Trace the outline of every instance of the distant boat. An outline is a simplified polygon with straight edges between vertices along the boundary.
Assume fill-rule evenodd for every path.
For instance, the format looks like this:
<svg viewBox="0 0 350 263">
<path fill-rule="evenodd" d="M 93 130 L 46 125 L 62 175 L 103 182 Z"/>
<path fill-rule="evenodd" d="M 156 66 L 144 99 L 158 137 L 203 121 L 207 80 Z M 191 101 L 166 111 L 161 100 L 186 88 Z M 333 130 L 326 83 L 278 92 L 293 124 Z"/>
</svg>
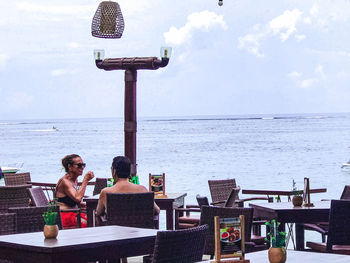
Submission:
<svg viewBox="0 0 350 263">
<path fill-rule="evenodd" d="M 1 166 L 0 166 L 0 174 L 1 172 L 4 173 L 15 173 L 21 169 L 15 167 Z"/>
<path fill-rule="evenodd" d="M 350 159 L 347 163 L 343 163 L 341 166 L 341 168 L 350 167 Z"/>
</svg>

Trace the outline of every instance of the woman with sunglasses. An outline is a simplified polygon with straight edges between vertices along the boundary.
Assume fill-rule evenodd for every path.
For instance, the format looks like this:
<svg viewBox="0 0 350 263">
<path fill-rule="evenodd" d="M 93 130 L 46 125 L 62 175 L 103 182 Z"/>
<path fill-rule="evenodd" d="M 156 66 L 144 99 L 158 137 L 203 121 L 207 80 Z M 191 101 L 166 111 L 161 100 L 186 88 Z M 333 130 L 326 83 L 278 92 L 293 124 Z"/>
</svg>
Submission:
<svg viewBox="0 0 350 263">
<path fill-rule="evenodd" d="M 61 210 L 71 209 L 75 209 L 79 207 L 82 203 L 82 198 L 83 198 L 89 181 L 94 178 L 94 173 L 91 171 L 87 172 L 84 177 L 80 188 L 78 188 L 78 177 L 81 176 L 86 165 L 82 160 L 80 156 L 76 154 L 66 155 L 62 160 L 62 166 L 64 167 L 66 174 L 61 178 L 59 180 L 56 186 L 56 190 L 55 197 L 57 198 L 57 202 Z M 77 227 L 77 213 L 73 212 L 65 212 L 61 214 L 63 227 Z M 86 219 L 86 214 L 81 213 L 81 226 L 85 228 L 87 224 Z"/>
</svg>

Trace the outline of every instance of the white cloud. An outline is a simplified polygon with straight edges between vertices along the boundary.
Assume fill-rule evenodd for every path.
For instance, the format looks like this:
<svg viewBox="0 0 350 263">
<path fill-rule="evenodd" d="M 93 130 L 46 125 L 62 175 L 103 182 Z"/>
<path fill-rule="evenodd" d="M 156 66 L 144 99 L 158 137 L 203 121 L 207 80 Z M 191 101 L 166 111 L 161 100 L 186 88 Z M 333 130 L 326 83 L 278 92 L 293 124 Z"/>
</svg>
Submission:
<svg viewBox="0 0 350 263">
<path fill-rule="evenodd" d="M 305 39 L 306 37 L 306 35 L 297 35 L 296 33 L 295 38 L 295 39 L 299 42 Z"/>
<path fill-rule="evenodd" d="M 80 47 L 82 46 L 78 43 L 74 42 L 71 42 L 66 45 L 69 49 L 70 48 L 75 49 Z"/>
<path fill-rule="evenodd" d="M 325 77 L 325 72 L 324 74 L 323 66 L 322 65 L 318 65 L 315 69 L 315 71 L 314 69 L 315 74 L 319 75 L 321 77 Z"/>
<path fill-rule="evenodd" d="M 246 35 L 243 37 L 239 37 L 238 40 L 238 48 L 242 49 L 246 49 L 248 52 L 253 54 L 256 56 L 261 58 L 265 56 L 264 55 L 261 51 L 260 53 L 260 45 L 261 47 L 260 41 L 265 38 L 266 34 L 262 32 L 263 33 L 251 34 Z"/>
<path fill-rule="evenodd" d="M 6 69 L 5 68 L 7 63 L 8 57 L 8 55 L 6 54 L 0 54 L 0 70 Z"/>
<path fill-rule="evenodd" d="M 302 74 L 296 71 L 294 71 L 287 74 L 287 75 L 289 78 L 296 79 L 300 77 L 301 77 Z"/>
<path fill-rule="evenodd" d="M 5 98 L 5 102 L 6 102 L 8 108 L 11 109 L 15 110 L 22 109 L 33 103 L 34 97 L 24 92 L 17 92 L 15 93 L 14 93 L 10 96 Z"/>
<path fill-rule="evenodd" d="M 253 27 L 253 33 L 238 38 L 238 48 L 242 49 L 246 49 L 248 52 L 253 54 L 258 57 L 264 57 L 263 53 L 260 49 L 262 41 L 270 36 L 279 35 L 282 42 L 286 41 L 291 35 L 297 31 L 296 26 L 302 15 L 301 11 L 297 9 L 293 9 L 292 11 L 287 10 L 283 12 L 283 14 L 273 19 L 268 23 L 263 26 L 258 24 Z M 305 38 L 305 35 L 299 35 L 295 37 L 299 41 Z"/>
<path fill-rule="evenodd" d="M 191 39 L 192 35 L 195 30 L 209 31 L 212 28 L 219 26 L 226 31 L 227 27 L 222 15 L 217 15 L 216 13 L 205 10 L 205 11 L 190 14 L 187 18 L 187 23 L 183 27 L 177 28 L 173 26 L 169 29 L 169 31 L 164 33 L 165 43 L 172 45 L 180 45 Z"/>
<path fill-rule="evenodd" d="M 287 10 L 281 15 L 277 17 L 269 22 L 269 25 L 273 32 L 273 34 L 279 34 L 280 32 L 280 37 L 282 41 L 284 41 L 288 39 L 290 35 L 296 31 L 296 24 L 297 22 L 300 18 L 302 14 L 301 10 L 295 9 L 291 11 Z"/>
<path fill-rule="evenodd" d="M 314 87 L 314 86 L 327 78 L 327 76 L 325 73 L 322 65 L 317 65 L 314 70 L 314 76 L 311 77 L 306 79 L 300 79 L 302 75 L 302 73 L 295 71 L 288 73 L 287 76 L 292 79 L 296 81 L 297 85 L 302 88 L 309 88 Z"/>
<path fill-rule="evenodd" d="M 62 69 L 56 69 L 51 71 L 51 76 L 55 76 L 54 77 L 63 75 L 67 74 L 66 70 Z"/>
<path fill-rule="evenodd" d="M 20 3 L 16 3 L 16 7 L 21 10 L 30 13 L 56 14 L 71 15 L 80 15 L 83 13 L 90 13 L 94 8 L 96 9 L 97 8 L 92 5 L 51 5 L 53 4 L 49 2 L 43 3 L 43 2 L 39 4 L 34 4 L 27 2 L 18 2 Z"/>
<path fill-rule="evenodd" d="M 314 4 L 310 10 L 310 15 L 312 16 L 316 16 L 319 12 L 319 7 L 317 3 L 314 3 Z"/>
<path fill-rule="evenodd" d="M 315 84 L 317 81 L 316 79 L 304 79 L 306 80 L 302 80 L 300 84 L 301 87 L 303 88 L 307 88 Z"/>
</svg>

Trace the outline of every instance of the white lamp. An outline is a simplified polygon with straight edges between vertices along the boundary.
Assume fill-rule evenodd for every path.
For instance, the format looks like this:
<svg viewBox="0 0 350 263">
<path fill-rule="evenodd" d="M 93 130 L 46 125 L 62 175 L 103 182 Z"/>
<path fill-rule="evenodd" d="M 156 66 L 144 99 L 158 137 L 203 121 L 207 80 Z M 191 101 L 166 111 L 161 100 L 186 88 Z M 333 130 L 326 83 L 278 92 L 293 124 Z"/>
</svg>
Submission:
<svg viewBox="0 0 350 263">
<path fill-rule="evenodd" d="M 167 58 L 169 59 L 171 57 L 172 49 L 171 47 L 161 47 L 160 52 L 161 58 Z"/>
<path fill-rule="evenodd" d="M 104 58 L 104 50 L 100 49 L 96 49 L 95 51 L 94 49 L 94 56 L 95 60 L 103 60 Z"/>
</svg>

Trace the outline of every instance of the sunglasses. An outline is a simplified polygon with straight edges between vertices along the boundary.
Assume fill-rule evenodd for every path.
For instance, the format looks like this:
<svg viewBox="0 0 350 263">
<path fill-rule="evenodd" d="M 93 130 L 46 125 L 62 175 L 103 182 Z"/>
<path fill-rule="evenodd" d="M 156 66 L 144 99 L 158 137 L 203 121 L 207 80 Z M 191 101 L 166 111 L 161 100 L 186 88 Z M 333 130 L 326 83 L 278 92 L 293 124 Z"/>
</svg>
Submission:
<svg viewBox="0 0 350 263">
<path fill-rule="evenodd" d="M 86 167 L 86 163 L 76 163 L 78 164 L 74 164 L 72 165 L 77 165 L 78 168 L 85 168 Z"/>
</svg>

